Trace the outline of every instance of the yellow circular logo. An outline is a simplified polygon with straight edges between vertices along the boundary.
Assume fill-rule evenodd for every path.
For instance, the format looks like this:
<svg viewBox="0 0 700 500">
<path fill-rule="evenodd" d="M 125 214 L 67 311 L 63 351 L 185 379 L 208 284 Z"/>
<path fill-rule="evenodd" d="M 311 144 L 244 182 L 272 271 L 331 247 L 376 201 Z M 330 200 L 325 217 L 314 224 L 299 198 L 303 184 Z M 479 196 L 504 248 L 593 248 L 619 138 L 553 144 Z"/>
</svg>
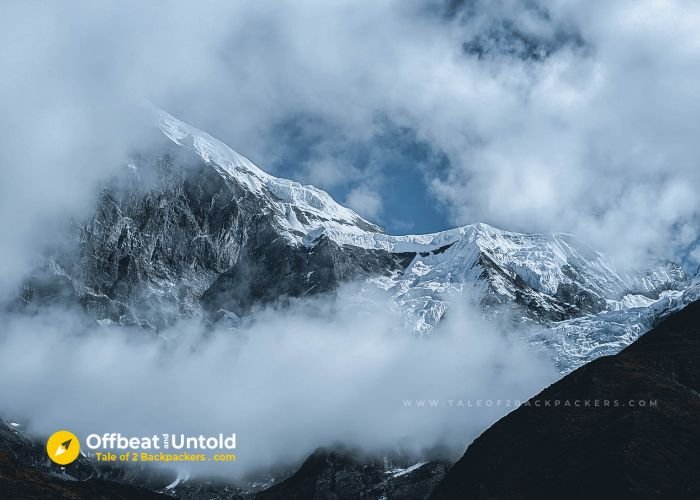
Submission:
<svg viewBox="0 0 700 500">
<path fill-rule="evenodd" d="M 60 465 L 67 465 L 76 460 L 80 452 L 80 444 L 78 438 L 71 432 L 64 430 L 60 430 L 51 435 L 48 440 L 46 447 L 48 455 L 52 461 Z"/>
</svg>

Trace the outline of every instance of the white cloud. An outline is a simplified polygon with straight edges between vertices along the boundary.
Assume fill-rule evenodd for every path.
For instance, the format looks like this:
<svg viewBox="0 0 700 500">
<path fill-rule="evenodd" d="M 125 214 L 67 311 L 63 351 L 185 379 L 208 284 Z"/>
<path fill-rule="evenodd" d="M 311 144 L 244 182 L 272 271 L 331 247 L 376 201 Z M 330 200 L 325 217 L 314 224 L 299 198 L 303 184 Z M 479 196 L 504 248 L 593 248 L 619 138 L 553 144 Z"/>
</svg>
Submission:
<svg viewBox="0 0 700 500">
<path fill-rule="evenodd" d="M 339 300 L 317 299 L 301 301 L 285 312 L 263 311 L 237 335 L 225 330 L 204 335 L 199 326 L 182 323 L 157 338 L 114 329 L 90 329 L 75 315 L 55 311 L 32 317 L 0 317 L 4 334 L 0 339 L 0 389 L 3 415 L 27 420 L 29 431 L 47 435 L 62 427 L 81 435 L 111 432 L 140 436 L 165 433 L 212 434 L 237 432 L 236 465 L 184 464 L 188 467 L 236 478 L 262 467 L 297 463 L 319 447 L 341 443 L 373 453 L 402 452 L 415 457 L 440 444 L 456 459 L 468 443 L 493 422 L 556 378 L 557 373 L 549 361 L 537 356 L 513 336 L 507 336 L 494 324 L 483 321 L 478 313 L 455 306 L 439 334 L 420 341 L 403 329 L 400 314 L 387 305 L 387 298 L 349 286 L 339 291 Z M 405 407 L 403 401 L 411 399 L 440 400 L 442 405 L 435 408 Z M 493 406 L 457 407 L 458 401 L 493 399 Z"/>
<path fill-rule="evenodd" d="M 690 83 L 699 70 L 700 51 L 692 24 L 700 12 L 688 3 L 671 2 L 660 11 L 658 2 L 604 3 L 559 2 L 548 5 L 555 23 L 564 20 L 575 25 L 588 45 L 585 50 L 565 48 L 541 62 L 494 58 L 476 62 L 477 76 L 460 71 L 456 79 L 491 90 L 465 119 L 462 128 L 474 126 L 479 140 L 474 146 L 452 151 L 453 168 L 446 180 L 435 181 L 432 189 L 447 202 L 457 223 L 483 219 L 501 226 L 524 230 L 560 230 L 573 232 L 626 261 L 650 252 L 656 255 L 674 255 L 678 225 L 690 228 L 698 237 L 697 217 L 700 201 L 690 193 L 699 179 L 694 117 L 700 109 L 700 102 Z M 468 97 L 454 102 L 469 103 Z"/>
<path fill-rule="evenodd" d="M 361 186 L 352 189 L 347 195 L 345 200 L 345 204 L 363 216 L 370 219 L 379 220 L 382 212 L 383 204 L 381 194 L 365 186 Z"/>
<path fill-rule="evenodd" d="M 313 185 L 327 190 L 340 185 L 346 185 L 362 177 L 362 173 L 356 167 L 344 161 L 330 157 L 323 157 L 325 158 L 310 160 L 305 166 L 305 176 Z"/>
</svg>

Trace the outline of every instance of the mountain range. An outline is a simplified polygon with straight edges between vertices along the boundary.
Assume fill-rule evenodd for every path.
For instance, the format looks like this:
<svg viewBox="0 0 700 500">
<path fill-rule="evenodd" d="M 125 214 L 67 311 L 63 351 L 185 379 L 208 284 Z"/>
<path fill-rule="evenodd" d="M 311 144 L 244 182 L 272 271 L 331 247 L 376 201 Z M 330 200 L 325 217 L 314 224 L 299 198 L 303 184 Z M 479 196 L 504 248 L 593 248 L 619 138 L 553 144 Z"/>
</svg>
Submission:
<svg viewBox="0 0 700 500">
<path fill-rule="evenodd" d="M 520 234 L 479 223 L 431 234 L 393 236 L 332 199 L 328 193 L 314 187 L 271 176 L 221 142 L 159 110 L 157 120 L 159 132 L 152 149 L 132 154 L 121 172 L 104 186 L 94 212 L 65 230 L 65 237 L 47 252 L 46 262 L 25 281 L 17 303 L 23 311 L 58 302 L 74 304 L 89 312 L 100 325 L 118 324 L 158 331 L 184 318 L 199 318 L 215 327 L 234 328 L 256 308 L 316 294 L 332 294 L 343 282 L 360 281 L 364 287 L 385 290 L 402 313 L 408 330 L 418 335 L 431 335 L 455 300 L 478 305 L 486 317 L 503 316 L 523 327 L 529 341 L 552 357 L 564 373 L 601 355 L 618 352 L 661 318 L 697 297 L 697 284 L 674 262 L 653 262 L 648 268 L 632 272 L 618 271 L 614 263 L 570 234 Z"/>
</svg>

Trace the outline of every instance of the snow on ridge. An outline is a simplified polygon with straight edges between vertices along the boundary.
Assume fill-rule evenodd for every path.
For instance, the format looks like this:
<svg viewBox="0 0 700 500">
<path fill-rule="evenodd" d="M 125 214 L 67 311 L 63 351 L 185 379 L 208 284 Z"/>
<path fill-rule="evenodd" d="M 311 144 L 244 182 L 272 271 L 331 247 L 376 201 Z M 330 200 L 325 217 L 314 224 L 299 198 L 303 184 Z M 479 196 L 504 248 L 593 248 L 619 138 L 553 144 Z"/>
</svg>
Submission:
<svg viewBox="0 0 700 500">
<path fill-rule="evenodd" d="M 324 224 L 324 225 L 309 233 L 305 239 L 305 243 L 310 244 L 322 236 L 326 236 L 332 240 L 342 245 L 350 245 L 370 249 L 382 250 L 393 253 L 410 252 L 421 252 L 430 251 L 455 242 L 469 232 L 470 225 L 435 233 L 415 235 L 391 235 L 366 231 L 356 226 L 350 227 L 340 224 Z"/>
<path fill-rule="evenodd" d="M 664 312 L 674 310 L 700 296 L 700 277 L 688 288 L 687 278 L 679 267 L 669 263 L 660 263 L 648 270 L 636 272 L 618 272 L 609 259 L 568 233 L 526 234 L 501 230 L 483 223 L 473 224 L 433 233 L 413 235 L 387 235 L 380 227 L 365 220 L 354 211 L 339 204 L 325 191 L 293 181 L 275 177 L 263 171 L 246 158 L 211 136 L 174 118 L 159 110 L 160 129 L 171 141 L 194 152 L 226 178 L 232 178 L 255 194 L 264 197 L 274 211 L 282 235 L 293 243 L 313 247 L 323 236 L 339 244 L 395 253 L 416 253 L 412 262 L 401 272 L 369 279 L 367 283 L 387 291 L 406 316 L 405 322 L 419 335 L 429 334 L 445 314 L 450 301 L 461 295 L 464 301 L 489 296 L 513 303 L 519 290 L 529 292 L 544 310 L 555 311 L 557 301 L 567 301 L 567 290 L 585 293 L 604 303 L 599 312 L 554 322 L 528 340 L 534 344 L 541 343 L 545 349 L 555 354 L 562 369 L 566 371 L 600 355 L 616 352 L 648 329 L 653 319 Z"/>
<path fill-rule="evenodd" d="M 313 186 L 270 175 L 222 142 L 203 131 L 180 121 L 164 111 L 157 110 L 161 130 L 174 143 L 192 150 L 206 162 L 214 166 L 220 173 L 232 176 L 254 193 L 263 194 L 270 192 L 286 206 L 279 206 L 282 224 L 288 231 L 305 234 L 299 241 L 310 246 L 323 235 L 342 245 L 351 245 L 369 249 L 377 249 L 392 252 L 425 252 L 455 243 L 466 236 L 471 242 L 475 242 L 484 250 L 498 248 L 510 254 L 518 246 L 517 240 L 540 238 L 544 241 L 556 240 L 561 235 L 528 235 L 500 230 L 483 223 L 469 225 L 434 233 L 413 235 L 389 235 L 384 233 L 380 227 L 364 219 L 354 211 L 337 203 L 328 193 Z M 317 219 L 302 223 L 297 217 L 292 207 L 296 207 L 305 212 L 315 215 Z"/>
<path fill-rule="evenodd" d="M 255 193 L 269 198 L 271 204 L 278 212 L 277 219 L 287 238 L 297 244 L 313 246 L 323 235 L 340 245 L 348 245 L 396 253 L 409 252 L 420 253 L 429 252 L 448 245 L 454 245 L 447 254 L 440 257 L 441 267 L 446 268 L 470 265 L 465 259 L 466 255 L 474 256 L 476 252 L 483 253 L 504 269 L 519 276 L 533 289 L 551 295 L 555 294 L 560 284 L 570 282 L 567 269 L 573 264 L 585 270 L 585 276 L 580 277 L 598 294 L 609 297 L 626 291 L 641 292 L 654 292 L 660 282 L 672 281 L 673 277 L 661 265 L 645 273 L 620 274 L 607 258 L 568 233 L 527 234 L 501 230 L 484 223 L 472 224 L 434 233 L 413 235 L 388 235 L 378 226 L 367 221 L 354 211 L 337 203 L 328 193 L 315 187 L 270 175 L 259 168 L 249 160 L 210 135 L 173 117 L 164 111 L 157 110 L 161 131 L 175 143 L 192 150 L 223 175 L 232 177 Z M 301 211 L 306 217 L 297 217 L 297 211 Z"/>
<path fill-rule="evenodd" d="M 367 221 L 354 211 L 337 203 L 328 193 L 310 185 L 303 185 L 298 182 L 273 176 L 263 171 L 249 160 L 232 149 L 222 142 L 206 133 L 175 118 L 162 110 L 158 110 L 160 128 L 165 135 L 176 144 L 191 149 L 206 162 L 211 164 L 221 173 L 225 173 L 233 177 L 255 193 L 261 193 L 265 189 L 284 202 L 324 219 L 340 222 L 349 225 L 361 225 L 372 231 L 381 231 L 380 227 Z"/>
<path fill-rule="evenodd" d="M 301 241 L 311 246 L 318 238 L 324 235 L 341 245 L 349 245 L 392 252 L 420 252 L 429 251 L 455 242 L 475 230 L 484 233 L 504 235 L 516 235 L 520 234 L 500 230 L 482 223 L 459 227 L 434 233 L 411 235 L 389 235 L 384 233 L 379 226 L 368 221 L 352 210 L 337 203 L 327 192 L 310 185 L 303 185 L 298 182 L 270 175 L 222 142 L 203 131 L 181 121 L 164 111 L 157 110 L 161 130 L 171 141 L 194 152 L 224 175 L 232 176 L 254 193 L 264 194 L 265 189 L 288 206 L 280 208 L 284 217 L 283 226 L 305 234 Z M 299 221 L 291 206 L 318 216 L 319 220 L 303 224 Z"/>
</svg>

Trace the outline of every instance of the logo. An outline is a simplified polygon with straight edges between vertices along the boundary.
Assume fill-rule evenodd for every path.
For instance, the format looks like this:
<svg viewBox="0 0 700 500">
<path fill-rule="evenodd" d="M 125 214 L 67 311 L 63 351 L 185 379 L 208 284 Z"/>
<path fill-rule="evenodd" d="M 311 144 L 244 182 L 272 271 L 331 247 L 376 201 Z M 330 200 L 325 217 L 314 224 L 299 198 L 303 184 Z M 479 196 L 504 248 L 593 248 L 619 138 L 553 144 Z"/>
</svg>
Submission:
<svg viewBox="0 0 700 500">
<path fill-rule="evenodd" d="M 49 458 L 54 462 L 60 465 L 67 465 L 76 460 L 80 452 L 80 444 L 78 438 L 71 432 L 64 430 L 60 430 L 51 435 L 48 440 L 46 447 Z"/>
</svg>

